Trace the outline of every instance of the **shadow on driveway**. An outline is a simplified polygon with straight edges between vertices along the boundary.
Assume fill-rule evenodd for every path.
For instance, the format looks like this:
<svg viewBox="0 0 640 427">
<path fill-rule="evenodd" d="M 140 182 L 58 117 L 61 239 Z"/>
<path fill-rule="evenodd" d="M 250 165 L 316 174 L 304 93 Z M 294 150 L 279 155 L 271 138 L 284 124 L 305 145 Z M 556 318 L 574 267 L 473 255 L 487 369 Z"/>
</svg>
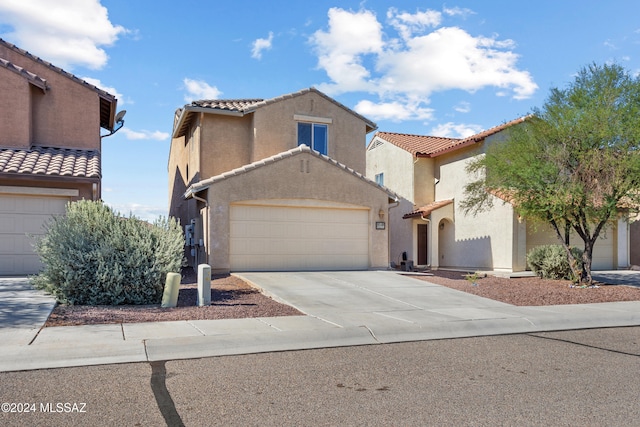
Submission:
<svg viewBox="0 0 640 427">
<path fill-rule="evenodd" d="M 35 289 L 31 285 L 29 279 L 25 278 L 0 278 L 0 329 L 5 328 L 38 328 L 44 324 L 55 304 L 55 300 L 53 297 Z"/>
</svg>

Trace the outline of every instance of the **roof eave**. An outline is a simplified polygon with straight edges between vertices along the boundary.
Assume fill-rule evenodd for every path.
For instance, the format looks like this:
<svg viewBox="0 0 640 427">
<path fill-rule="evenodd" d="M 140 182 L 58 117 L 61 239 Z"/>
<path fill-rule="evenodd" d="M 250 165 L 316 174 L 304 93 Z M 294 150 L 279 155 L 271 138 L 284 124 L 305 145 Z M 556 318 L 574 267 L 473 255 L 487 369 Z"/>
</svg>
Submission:
<svg viewBox="0 0 640 427">
<path fill-rule="evenodd" d="M 238 117 L 241 117 L 245 115 L 245 112 L 239 111 L 235 111 L 218 109 L 196 106 L 188 105 L 183 107 L 173 132 L 172 138 L 178 138 L 185 135 L 185 129 L 187 121 L 189 115 L 193 113 L 199 113 L 223 115 Z"/>
<path fill-rule="evenodd" d="M 417 152 L 415 155 L 416 157 L 433 158 L 456 151 L 483 141 L 484 138 L 476 140 L 470 140 L 462 143 L 442 150 L 434 153 L 423 153 Z"/>
</svg>

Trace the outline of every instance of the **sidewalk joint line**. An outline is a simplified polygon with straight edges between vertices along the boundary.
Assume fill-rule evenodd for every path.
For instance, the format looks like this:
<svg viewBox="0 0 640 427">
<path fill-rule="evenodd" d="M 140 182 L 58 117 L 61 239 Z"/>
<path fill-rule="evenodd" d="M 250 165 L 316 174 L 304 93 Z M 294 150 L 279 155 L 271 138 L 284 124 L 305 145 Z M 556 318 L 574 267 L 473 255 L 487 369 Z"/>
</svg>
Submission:
<svg viewBox="0 0 640 427">
<path fill-rule="evenodd" d="M 271 324 L 267 322 L 261 318 L 257 318 L 255 319 L 262 323 L 263 323 L 279 332 L 282 332 L 282 330 L 278 328 L 272 324 Z"/>
<path fill-rule="evenodd" d="M 207 335 L 204 331 L 199 328 L 194 324 L 193 325 L 192 321 L 187 321 L 187 325 L 188 324 L 198 331 L 198 332 L 202 334 L 202 336 L 207 336 Z"/>
</svg>

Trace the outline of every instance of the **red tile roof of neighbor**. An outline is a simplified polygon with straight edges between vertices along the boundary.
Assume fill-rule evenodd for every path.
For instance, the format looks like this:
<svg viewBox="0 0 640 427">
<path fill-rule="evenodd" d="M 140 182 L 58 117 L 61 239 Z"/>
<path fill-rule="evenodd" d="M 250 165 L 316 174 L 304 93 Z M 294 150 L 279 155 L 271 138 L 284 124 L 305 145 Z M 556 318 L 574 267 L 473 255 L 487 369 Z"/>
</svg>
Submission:
<svg viewBox="0 0 640 427">
<path fill-rule="evenodd" d="M 42 147 L 32 147 L 31 149 L 11 148 L 0 148 L 0 173 L 7 173 L 23 175 L 37 175 L 84 178 L 100 178 L 101 174 L 100 167 L 100 153 L 96 150 L 85 150 Z"/>
<path fill-rule="evenodd" d="M 446 199 L 448 200 L 435 201 L 416 209 L 413 211 L 404 215 L 402 219 L 406 219 L 415 217 L 419 217 L 428 215 L 435 210 L 448 205 L 455 201 L 452 199 Z"/>
<path fill-rule="evenodd" d="M 511 126 L 524 121 L 529 116 L 525 116 L 486 130 L 466 138 L 450 138 L 420 135 L 405 134 L 385 132 L 377 132 L 374 137 L 378 137 L 407 151 L 417 157 L 435 157 L 482 141 L 486 138 L 495 134 Z"/>
<path fill-rule="evenodd" d="M 376 136 L 399 147 L 409 152 L 415 156 L 424 155 L 429 155 L 452 146 L 462 140 L 451 138 L 439 137 L 407 134 L 384 132 L 377 132 Z"/>
</svg>

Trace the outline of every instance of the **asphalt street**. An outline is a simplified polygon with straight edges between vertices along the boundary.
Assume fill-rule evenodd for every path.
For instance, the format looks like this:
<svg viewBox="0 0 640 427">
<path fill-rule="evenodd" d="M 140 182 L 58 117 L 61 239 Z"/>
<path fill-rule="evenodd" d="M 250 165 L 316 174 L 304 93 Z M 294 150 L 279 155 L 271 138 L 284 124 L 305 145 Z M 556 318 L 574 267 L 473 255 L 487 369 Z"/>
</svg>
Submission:
<svg viewBox="0 0 640 427">
<path fill-rule="evenodd" d="M 513 425 L 640 426 L 640 327 L 628 327 L 439 340 L 364 346 L 215 357 L 199 359 L 97 366 L 0 373 L 1 426 L 111 426 L 115 425 L 148 426 L 175 425 L 198 426 L 403 425 L 476 425 Z"/>
</svg>

